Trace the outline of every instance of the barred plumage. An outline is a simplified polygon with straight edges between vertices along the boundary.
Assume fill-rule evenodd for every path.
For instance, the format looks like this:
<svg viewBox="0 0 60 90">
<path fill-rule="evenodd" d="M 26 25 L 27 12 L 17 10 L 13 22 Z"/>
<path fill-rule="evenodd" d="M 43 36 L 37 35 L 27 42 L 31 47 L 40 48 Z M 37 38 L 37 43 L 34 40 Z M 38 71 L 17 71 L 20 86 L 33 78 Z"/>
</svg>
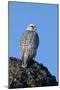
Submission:
<svg viewBox="0 0 60 90">
<path fill-rule="evenodd" d="M 22 55 L 23 64 L 21 65 L 24 67 L 28 66 L 27 65 L 28 60 L 30 60 L 30 59 L 35 57 L 36 55 L 37 50 L 39 43 L 39 38 L 37 32 L 34 30 L 34 26 L 32 25 L 28 26 L 30 27 L 33 27 L 33 28 L 29 28 L 33 30 L 28 30 L 23 33 L 20 41 L 20 47 Z"/>
</svg>

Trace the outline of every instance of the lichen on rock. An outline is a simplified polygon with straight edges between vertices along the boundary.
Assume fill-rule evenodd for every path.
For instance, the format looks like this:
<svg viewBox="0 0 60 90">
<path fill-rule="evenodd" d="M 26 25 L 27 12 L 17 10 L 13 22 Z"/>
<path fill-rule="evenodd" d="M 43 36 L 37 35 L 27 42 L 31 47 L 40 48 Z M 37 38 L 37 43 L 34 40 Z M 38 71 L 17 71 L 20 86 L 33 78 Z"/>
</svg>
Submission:
<svg viewBox="0 0 60 90">
<path fill-rule="evenodd" d="M 32 60 L 28 60 L 31 62 L 28 62 L 28 66 L 26 68 L 22 68 L 21 66 L 22 64 L 22 60 L 16 59 L 18 58 L 10 57 L 9 60 L 9 88 L 19 88 L 34 87 L 49 86 L 57 86 L 58 85 L 58 81 L 57 83 L 55 76 L 51 75 L 51 74 L 45 66 L 42 65 L 44 64 L 39 64 L 39 63 L 31 59 Z"/>
</svg>

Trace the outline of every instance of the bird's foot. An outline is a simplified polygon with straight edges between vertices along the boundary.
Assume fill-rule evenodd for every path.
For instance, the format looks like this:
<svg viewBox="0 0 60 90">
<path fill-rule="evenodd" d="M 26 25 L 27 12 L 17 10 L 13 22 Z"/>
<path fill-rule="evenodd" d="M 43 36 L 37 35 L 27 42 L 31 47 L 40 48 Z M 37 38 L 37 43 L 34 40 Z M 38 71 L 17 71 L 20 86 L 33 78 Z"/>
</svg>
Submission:
<svg viewBox="0 0 60 90">
<path fill-rule="evenodd" d="M 26 68 L 27 66 L 27 64 L 23 65 L 25 64 L 22 64 L 22 68 Z"/>
</svg>

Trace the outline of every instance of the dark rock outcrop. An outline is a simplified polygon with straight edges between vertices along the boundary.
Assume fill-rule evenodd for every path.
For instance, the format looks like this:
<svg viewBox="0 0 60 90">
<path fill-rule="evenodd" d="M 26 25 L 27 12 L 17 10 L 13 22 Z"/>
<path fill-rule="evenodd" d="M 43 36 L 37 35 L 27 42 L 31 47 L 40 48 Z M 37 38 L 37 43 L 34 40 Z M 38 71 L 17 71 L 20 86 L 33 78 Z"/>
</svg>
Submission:
<svg viewBox="0 0 60 90">
<path fill-rule="evenodd" d="M 16 58 L 10 57 L 9 60 L 9 88 L 18 88 L 33 87 L 48 86 L 57 86 L 58 85 L 58 81 L 57 83 L 55 76 L 51 75 L 47 68 L 44 66 L 42 65 L 44 64 L 39 64 L 39 63 L 33 60 L 30 60 L 30 62 L 28 62 L 28 66 L 25 68 L 23 68 L 21 67 L 22 61 Z"/>
</svg>

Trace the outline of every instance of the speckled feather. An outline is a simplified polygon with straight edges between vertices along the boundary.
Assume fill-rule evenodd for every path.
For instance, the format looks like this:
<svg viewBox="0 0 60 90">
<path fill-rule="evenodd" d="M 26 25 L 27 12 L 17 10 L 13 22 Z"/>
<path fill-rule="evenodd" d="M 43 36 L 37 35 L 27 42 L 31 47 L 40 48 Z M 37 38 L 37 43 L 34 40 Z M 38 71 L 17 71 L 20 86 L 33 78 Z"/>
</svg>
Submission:
<svg viewBox="0 0 60 90">
<path fill-rule="evenodd" d="M 22 35 L 20 42 L 20 47 L 22 55 L 23 53 L 27 55 L 25 56 L 29 56 L 27 57 L 32 58 L 36 56 L 36 52 L 39 44 L 39 39 L 38 35 L 36 31 L 25 31 Z"/>
</svg>

